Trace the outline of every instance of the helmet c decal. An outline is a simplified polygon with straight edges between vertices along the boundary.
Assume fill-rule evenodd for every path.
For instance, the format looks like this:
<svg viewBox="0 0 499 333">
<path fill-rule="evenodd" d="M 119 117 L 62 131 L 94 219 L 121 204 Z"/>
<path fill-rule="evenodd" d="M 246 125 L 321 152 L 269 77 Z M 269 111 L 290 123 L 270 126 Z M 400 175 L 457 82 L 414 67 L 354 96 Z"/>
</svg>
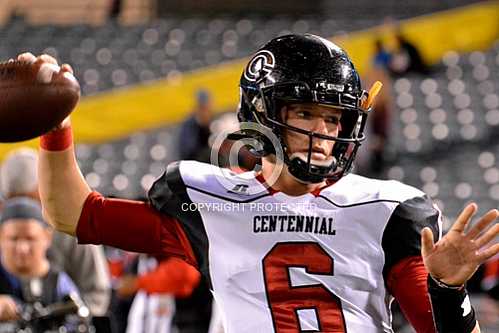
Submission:
<svg viewBox="0 0 499 333">
<path fill-rule="evenodd" d="M 271 73 L 275 66 L 275 58 L 271 51 L 263 50 L 257 53 L 256 53 L 252 60 L 248 64 L 244 72 L 244 77 L 249 81 L 253 82 L 258 81 L 264 78 Z"/>
</svg>

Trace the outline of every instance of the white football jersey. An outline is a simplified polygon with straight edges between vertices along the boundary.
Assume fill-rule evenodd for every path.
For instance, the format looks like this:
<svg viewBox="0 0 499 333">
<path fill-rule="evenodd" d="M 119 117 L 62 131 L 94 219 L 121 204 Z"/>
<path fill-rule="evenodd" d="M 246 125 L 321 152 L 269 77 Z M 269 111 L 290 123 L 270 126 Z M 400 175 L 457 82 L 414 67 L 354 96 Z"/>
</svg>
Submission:
<svg viewBox="0 0 499 333">
<path fill-rule="evenodd" d="M 392 332 L 390 306 L 392 298 L 386 289 L 385 278 L 388 269 L 405 256 L 420 255 L 420 230 L 427 226 L 433 229 L 435 239 L 441 237 L 440 214 L 423 192 L 398 182 L 374 180 L 350 174 L 316 194 L 309 193 L 301 196 L 291 196 L 280 192 L 270 193 L 252 173 L 240 174 L 229 173 L 221 182 L 215 166 L 197 162 L 183 161 L 169 165 L 167 172 L 151 187 L 150 198 L 152 205 L 163 213 L 176 217 L 183 227 L 195 253 L 201 271 L 209 280 L 217 303 L 223 312 L 226 332 L 284 332 L 359 332 L 363 333 Z M 234 184 L 233 188 L 227 187 L 227 177 Z"/>
</svg>

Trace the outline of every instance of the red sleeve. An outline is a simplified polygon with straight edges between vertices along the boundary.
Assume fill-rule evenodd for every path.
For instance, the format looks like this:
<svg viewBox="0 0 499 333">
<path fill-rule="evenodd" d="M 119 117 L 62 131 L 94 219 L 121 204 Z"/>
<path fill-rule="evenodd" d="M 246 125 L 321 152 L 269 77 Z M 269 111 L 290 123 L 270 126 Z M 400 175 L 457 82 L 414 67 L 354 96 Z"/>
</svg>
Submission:
<svg viewBox="0 0 499 333">
<path fill-rule="evenodd" d="M 179 297 L 188 297 L 199 283 L 201 277 L 199 272 L 191 265 L 177 258 L 170 258 L 160 263 L 156 270 L 147 273 L 138 277 L 137 285 L 139 289 L 141 289 L 149 293 L 171 293 Z"/>
<path fill-rule="evenodd" d="M 147 253 L 165 256 L 176 256 L 197 267 L 197 263 L 191 246 L 182 228 L 176 219 L 159 213 L 147 203 L 138 201 L 105 198 L 97 192 L 91 192 L 85 202 L 78 222 L 76 233 L 79 243 L 88 244 L 103 244 L 123 249 L 129 251 Z"/>
<path fill-rule="evenodd" d="M 422 258 L 419 256 L 411 256 L 403 259 L 393 266 L 388 274 L 387 283 L 388 289 L 398 302 L 401 309 L 405 316 L 418 333 L 435 333 L 436 331 L 432 313 L 430 300 L 428 292 L 427 281 L 428 274 L 424 265 Z"/>
</svg>

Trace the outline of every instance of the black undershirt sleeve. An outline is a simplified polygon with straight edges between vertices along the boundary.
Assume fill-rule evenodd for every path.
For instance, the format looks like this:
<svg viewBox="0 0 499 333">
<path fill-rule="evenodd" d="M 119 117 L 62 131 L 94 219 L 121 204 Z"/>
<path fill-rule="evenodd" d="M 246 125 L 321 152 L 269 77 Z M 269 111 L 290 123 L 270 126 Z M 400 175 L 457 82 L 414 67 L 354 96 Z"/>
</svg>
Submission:
<svg viewBox="0 0 499 333">
<path fill-rule="evenodd" d="M 415 197 L 400 203 L 393 212 L 385 228 L 382 239 L 382 246 L 385 256 L 385 263 L 383 273 L 386 282 L 387 274 L 394 265 L 402 259 L 412 256 L 421 256 L 421 232 L 423 228 L 428 227 L 432 230 L 435 242 L 439 240 L 439 219 L 440 212 L 434 206 L 430 198 L 425 195 L 419 197 Z"/>
</svg>

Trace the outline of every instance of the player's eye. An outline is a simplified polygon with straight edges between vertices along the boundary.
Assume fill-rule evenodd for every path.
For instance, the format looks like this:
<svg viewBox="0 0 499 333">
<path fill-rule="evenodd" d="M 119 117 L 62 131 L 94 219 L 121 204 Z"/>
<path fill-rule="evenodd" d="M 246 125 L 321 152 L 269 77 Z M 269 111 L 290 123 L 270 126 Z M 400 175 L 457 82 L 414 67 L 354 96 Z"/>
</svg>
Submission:
<svg viewBox="0 0 499 333">
<path fill-rule="evenodd" d="M 295 113 L 297 118 L 300 119 L 308 119 L 306 120 L 312 119 L 312 113 L 309 111 L 300 110 Z"/>
<path fill-rule="evenodd" d="M 338 125 L 340 121 L 339 117 L 335 116 L 327 116 L 326 118 L 325 116 L 325 121 L 330 124 Z"/>
</svg>

